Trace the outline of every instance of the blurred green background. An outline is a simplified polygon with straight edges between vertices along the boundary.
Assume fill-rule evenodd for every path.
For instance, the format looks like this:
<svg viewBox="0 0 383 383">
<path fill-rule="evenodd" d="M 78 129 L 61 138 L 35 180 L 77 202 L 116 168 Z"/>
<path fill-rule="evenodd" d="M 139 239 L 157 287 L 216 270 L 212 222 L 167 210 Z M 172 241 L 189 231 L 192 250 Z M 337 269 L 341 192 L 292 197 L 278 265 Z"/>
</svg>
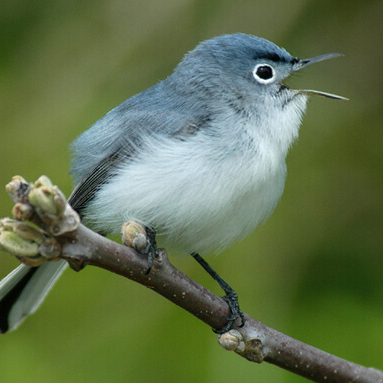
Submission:
<svg viewBox="0 0 383 383">
<path fill-rule="evenodd" d="M 330 52 L 342 52 L 346 56 L 310 67 L 290 81 L 290 85 L 332 92 L 351 98 L 348 102 L 316 98 L 311 100 L 299 137 L 288 158 L 288 176 L 284 196 L 272 217 L 249 238 L 228 250 L 218 258 L 210 257 L 210 262 L 237 290 L 243 310 L 263 322 L 300 340 L 357 363 L 383 369 L 383 241 L 382 218 L 383 214 L 382 31 L 383 1 L 312 0 L 276 1 L 111 0 L 85 1 L 34 0 L 0 1 L 0 164 L 0 185 L 5 185 L 14 174 L 21 174 L 30 181 L 45 173 L 69 195 L 71 190 L 69 143 L 105 113 L 128 97 L 166 77 L 185 53 L 202 40 L 220 34 L 240 31 L 268 38 L 293 54 L 303 58 Z M 306 380 L 269 364 L 254 365 L 235 355 L 220 349 L 210 328 L 142 286 L 102 270 L 90 267 L 79 273 L 67 270 L 39 311 L 25 322 L 19 329 L 0 338 L 0 373 L 2 382 L 230 382 L 234 381 L 281 382 L 302 382 Z M 222 294 L 213 282 L 193 259 L 170 257 L 179 268 L 208 288 Z M 0 277 L 4 276 L 18 264 L 10 255 L 1 252 Z M 0 216 L 9 216 L 12 205 L 4 190 L 0 195 Z"/>
</svg>

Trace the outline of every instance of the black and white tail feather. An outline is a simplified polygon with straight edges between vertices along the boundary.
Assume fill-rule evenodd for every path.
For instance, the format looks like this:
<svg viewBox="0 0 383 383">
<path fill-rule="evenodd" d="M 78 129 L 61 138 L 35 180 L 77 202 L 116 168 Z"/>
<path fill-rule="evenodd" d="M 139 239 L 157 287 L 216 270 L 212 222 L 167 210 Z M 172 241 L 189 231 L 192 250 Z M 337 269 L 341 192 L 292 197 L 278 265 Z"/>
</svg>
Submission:
<svg viewBox="0 0 383 383">
<path fill-rule="evenodd" d="M 62 273 L 67 267 L 66 261 L 61 260 L 56 262 L 47 262 L 38 267 L 32 267 L 22 264 L 0 281 L 0 332 L 3 333 L 16 329 L 23 321 L 26 317 L 35 312 Z"/>
<path fill-rule="evenodd" d="M 67 262 L 63 260 L 46 262 L 37 267 L 33 267 L 22 264 L 0 281 L 0 333 L 5 333 L 15 329 L 23 322 L 25 318 L 36 311 L 63 272 L 68 266 Z M 75 206 L 77 202 L 73 199 L 73 195 L 77 187 L 67 201 Z"/>
</svg>

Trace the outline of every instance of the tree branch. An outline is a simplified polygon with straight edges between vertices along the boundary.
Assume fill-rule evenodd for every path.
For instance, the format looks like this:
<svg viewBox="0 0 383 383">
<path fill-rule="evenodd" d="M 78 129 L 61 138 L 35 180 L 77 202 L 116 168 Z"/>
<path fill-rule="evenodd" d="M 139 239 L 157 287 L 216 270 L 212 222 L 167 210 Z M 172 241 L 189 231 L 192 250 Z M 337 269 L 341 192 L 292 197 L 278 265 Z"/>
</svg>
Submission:
<svg viewBox="0 0 383 383">
<path fill-rule="evenodd" d="M 151 272 L 147 274 L 147 259 L 131 248 L 118 244 L 92 231 L 74 219 L 73 210 L 68 209 L 69 205 L 62 204 L 62 196 L 56 187 L 53 192 L 52 185 L 40 179 L 31 186 L 19 178 L 6 186 L 16 204 L 14 210 L 16 221 L 8 219 L 2 220 L 0 231 L 0 243 L 6 250 L 11 251 L 26 264 L 60 258 L 67 260 L 73 270 L 79 271 L 87 265 L 99 267 L 120 275 L 146 286 L 184 309 L 213 328 L 220 329 L 226 324 L 225 317 L 230 315 L 227 303 L 222 299 L 194 281 L 177 269 L 169 261 L 166 253 L 163 249 L 154 261 Z M 363 367 L 334 356 L 287 336 L 267 326 L 245 314 L 246 324 L 239 329 L 240 319 L 236 322 L 232 330 L 219 336 L 219 342 L 225 349 L 233 351 L 250 361 L 259 363 L 266 361 L 316 382 L 338 382 L 383 383 L 383 372 L 375 369 Z M 31 230 L 25 230 L 26 221 L 31 221 L 42 229 L 34 235 Z M 39 199 L 29 198 L 31 190 L 41 189 L 41 185 L 45 188 Z M 35 245 L 34 237 L 38 239 L 39 254 L 31 244 L 30 252 L 26 251 L 31 243 Z M 17 252 L 17 246 L 30 254 L 26 257 Z M 49 255 L 47 248 L 53 249 L 53 255 Z M 7 236 L 12 237 L 11 241 L 4 240 Z"/>
</svg>

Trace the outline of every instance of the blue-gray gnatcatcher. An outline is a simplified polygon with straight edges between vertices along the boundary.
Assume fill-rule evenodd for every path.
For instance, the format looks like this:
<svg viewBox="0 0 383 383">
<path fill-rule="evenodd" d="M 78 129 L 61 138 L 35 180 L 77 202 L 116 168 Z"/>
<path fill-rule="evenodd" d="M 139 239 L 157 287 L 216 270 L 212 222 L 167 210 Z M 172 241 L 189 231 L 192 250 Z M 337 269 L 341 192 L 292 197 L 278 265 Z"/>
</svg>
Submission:
<svg viewBox="0 0 383 383">
<path fill-rule="evenodd" d="M 265 39 L 243 34 L 234 34 L 217 37 L 203 42 L 185 56 L 169 77 L 150 88 L 130 98 L 108 113 L 73 143 L 74 156 L 72 174 L 77 185 L 69 200 L 71 204 L 94 230 L 107 234 L 119 234 L 123 222 L 134 221 L 157 232 L 157 240 L 168 250 L 183 254 L 192 254 L 222 286 L 233 315 L 223 330 L 227 330 L 241 313 L 234 291 L 220 278 L 200 256 L 214 251 L 219 252 L 247 235 L 270 216 L 283 192 L 286 174 L 285 159 L 289 148 L 298 135 L 301 118 L 305 110 L 308 95 L 319 95 L 340 100 L 342 97 L 314 90 L 293 90 L 282 82 L 293 72 L 313 63 L 338 56 L 338 54 L 329 54 L 309 59 L 299 59 Z M 64 261 L 46 263 L 36 268 L 21 265 L 0 282 L 0 330 L 6 332 L 16 328 L 26 316 L 35 311 L 66 266 Z"/>
</svg>

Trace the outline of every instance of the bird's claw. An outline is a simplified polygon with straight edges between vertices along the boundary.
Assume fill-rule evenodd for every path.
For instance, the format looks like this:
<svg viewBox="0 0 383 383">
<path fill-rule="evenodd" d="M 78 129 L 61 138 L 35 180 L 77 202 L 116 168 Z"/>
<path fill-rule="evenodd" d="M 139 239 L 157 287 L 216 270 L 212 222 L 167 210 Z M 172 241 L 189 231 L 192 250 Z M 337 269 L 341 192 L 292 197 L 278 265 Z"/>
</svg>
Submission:
<svg viewBox="0 0 383 383">
<path fill-rule="evenodd" d="M 134 248 L 137 252 L 148 257 L 148 267 L 145 273 L 146 275 L 149 274 L 153 266 L 154 259 L 158 258 L 158 254 L 159 254 L 155 238 L 156 233 L 154 229 L 149 227 L 145 227 L 137 222 L 135 221 L 130 221 L 123 224 L 122 231 L 121 230 L 123 243 L 127 246 Z"/>
<path fill-rule="evenodd" d="M 243 313 L 240 309 L 239 307 L 238 298 L 237 294 L 233 291 L 231 292 L 227 292 L 227 293 L 223 298 L 227 303 L 229 307 L 231 313 L 231 317 L 225 317 L 226 321 L 227 319 L 227 324 L 219 330 L 213 329 L 214 332 L 218 334 L 222 334 L 230 330 L 239 316 L 240 320 L 241 318 L 241 323 L 239 327 L 243 327 L 246 321 Z"/>
</svg>

